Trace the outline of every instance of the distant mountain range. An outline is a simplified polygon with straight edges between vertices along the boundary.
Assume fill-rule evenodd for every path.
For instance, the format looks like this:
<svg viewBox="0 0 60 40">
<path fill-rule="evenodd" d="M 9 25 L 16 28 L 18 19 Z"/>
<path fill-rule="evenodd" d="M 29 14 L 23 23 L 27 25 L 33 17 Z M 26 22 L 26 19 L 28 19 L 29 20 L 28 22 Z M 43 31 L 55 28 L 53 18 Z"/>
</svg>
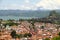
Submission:
<svg viewBox="0 0 60 40">
<path fill-rule="evenodd" d="M 51 10 L 0 10 L 0 16 L 15 16 L 28 17 L 45 17 L 49 15 L 50 11 Z M 57 12 L 60 12 L 58 9 Z"/>
</svg>

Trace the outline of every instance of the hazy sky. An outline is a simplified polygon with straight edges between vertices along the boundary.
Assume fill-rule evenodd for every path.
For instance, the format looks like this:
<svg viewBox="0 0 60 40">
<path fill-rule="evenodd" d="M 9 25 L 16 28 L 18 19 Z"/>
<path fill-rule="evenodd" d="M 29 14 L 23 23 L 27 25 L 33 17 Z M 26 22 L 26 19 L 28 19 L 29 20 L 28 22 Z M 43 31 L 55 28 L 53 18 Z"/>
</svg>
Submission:
<svg viewBox="0 0 60 40">
<path fill-rule="evenodd" d="M 36 10 L 38 8 L 43 9 L 47 9 L 51 10 L 56 9 L 60 9 L 60 0 L 0 0 L 0 10 L 3 9 L 14 9 L 27 10 Z"/>
</svg>

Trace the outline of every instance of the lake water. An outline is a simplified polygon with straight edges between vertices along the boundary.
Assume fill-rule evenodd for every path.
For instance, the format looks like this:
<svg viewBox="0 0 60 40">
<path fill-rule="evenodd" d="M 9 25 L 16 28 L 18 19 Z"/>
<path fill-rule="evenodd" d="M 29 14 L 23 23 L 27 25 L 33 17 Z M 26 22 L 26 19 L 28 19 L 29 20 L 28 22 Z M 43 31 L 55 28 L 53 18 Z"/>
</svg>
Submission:
<svg viewBox="0 0 60 40">
<path fill-rule="evenodd" d="M 12 15 L 8 16 L 0 16 L 0 19 L 7 20 L 12 19 L 17 20 L 22 19 L 26 19 L 37 18 L 41 18 L 46 17 L 50 14 L 48 13 L 36 13 L 32 14 L 23 14 L 19 16 L 10 16 Z"/>
<path fill-rule="evenodd" d="M 0 19 L 6 20 L 11 19 L 17 20 L 22 19 L 27 19 L 36 18 L 40 18 L 47 17 L 49 15 L 49 11 L 26 11 L 28 12 L 22 11 L 11 11 L 13 10 L 9 11 L 10 10 L 6 11 L 0 11 Z"/>
<path fill-rule="evenodd" d="M 0 19 L 7 20 L 12 19 L 17 20 L 22 19 L 26 19 L 37 18 L 42 18 L 42 16 L 38 17 L 26 17 L 14 16 L 0 16 Z"/>
</svg>

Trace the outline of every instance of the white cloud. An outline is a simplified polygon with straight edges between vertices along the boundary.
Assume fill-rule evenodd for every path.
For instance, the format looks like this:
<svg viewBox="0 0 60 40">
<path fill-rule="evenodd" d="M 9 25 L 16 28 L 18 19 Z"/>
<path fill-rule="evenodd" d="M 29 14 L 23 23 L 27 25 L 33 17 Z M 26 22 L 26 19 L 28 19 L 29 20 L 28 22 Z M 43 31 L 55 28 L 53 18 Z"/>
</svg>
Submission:
<svg viewBox="0 0 60 40">
<path fill-rule="evenodd" d="M 26 10 L 36 10 L 36 7 L 34 3 L 34 6 L 30 0 L 24 0 L 22 4 L 14 3 L 5 4 L 1 3 L 4 5 L 0 5 L 0 11 L 1 9 L 6 10 L 10 9 L 17 10 L 15 9 Z M 5 2 L 5 1 L 4 0 L 4 2 Z"/>
<path fill-rule="evenodd" d="M 25 3 L 30 3 L 30 1 L 29 0 L 25 0 Z"/>
<path fill-rule="evenodd" d="M 33 7 L 32 6 L 26 5 L 21 5 L 13 4 L 9 4 L 11 5 L 0 6 L 0 9 L 8 10 L 9 9 L 14 9 L 14 10 L 18 9 L 23 10 L 29 10 Z"/>
<path fill-rule="evenodd" d="M 52 10 L 56 9 L 60 9 L 60 0 L 42 0 L 35 5 L 38 7 L 42 7 L 44 9 L 48 9 Z"/>
<path fill-rule="evenodd" d="M 41 0 L 40 2 L 33 4 L 31 3 L 34 3 L 29 1 L 31 0 L 25 0 L 23 4 L 21 5 L 17 3 L 16 4 L 14 3 L 10 4 L 6 4 L 2 6 L 3 5 L 0 5 L 0 9 L 14 9 L 27 10 L 37 10 L 37 8 L 46 9 L 54 10 L 55 9 L 60 9 L 60 0 Z"/>
<path fill-rule="evenodd" d="M 5 9 L 7 10 L 10 9 L 14 9 L 14 10 L 18 9 L 23 10 L 29 10 L 33 7 L 31 6 L 30 5 L 30 1 L 28 0 L 26 0 L 22 2 L 26 3 L 21 5 L 16 3 L 15 3 L 3 5 L 0 6 L 0 10 L 2 9 L 6 10 Z"/>
</svg>

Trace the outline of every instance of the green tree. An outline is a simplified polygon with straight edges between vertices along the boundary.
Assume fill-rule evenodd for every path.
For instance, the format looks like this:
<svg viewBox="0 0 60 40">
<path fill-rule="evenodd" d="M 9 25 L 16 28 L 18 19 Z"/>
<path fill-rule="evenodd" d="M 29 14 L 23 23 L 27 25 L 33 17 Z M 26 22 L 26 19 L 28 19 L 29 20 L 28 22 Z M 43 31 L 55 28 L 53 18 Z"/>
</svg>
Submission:
<svg viewBox="0 0 60 40">
<path fill-rule="evenodd" d="M 31 37 L 33 35 L 29 33 L 25 33 L 24 36 L 25 37 Z"/>
<path fill-rule="evenodd" d="M 22 38 L 24 36 L 21 34 L 16 34 L 16 38 Z"/>
<path fill-rule="evenodd" d="M 16 32 L 17 31 L 13 30 L 10 35 L 13 37 L 11 38 L 16 38 Z"/>
<path fill-rule="evenodd" d="M 60 37 L 60 32 L 58 34 Z"/>
<path fill-rule="evenodd" d="M 44 29 L 44 26 L 41 26 L 41 29 Z"/>
<path fill-rule="evenodd" d="M 53 38 L 51 39 L 53 40 L 60 40 L 60 37 L 55 37 Z"/>
<path fill-rule="evenodd" d="M 51 40 L 49 38 L 45 38 L 45 40 Z"/>
<path fill-rule="evenodd" d="M 12 26 L 15 25 L 18 25 L 18 23 L 10 22 L 8 22 L 3 25 L 7 26 L 6 25 Z"/>
</svg>

